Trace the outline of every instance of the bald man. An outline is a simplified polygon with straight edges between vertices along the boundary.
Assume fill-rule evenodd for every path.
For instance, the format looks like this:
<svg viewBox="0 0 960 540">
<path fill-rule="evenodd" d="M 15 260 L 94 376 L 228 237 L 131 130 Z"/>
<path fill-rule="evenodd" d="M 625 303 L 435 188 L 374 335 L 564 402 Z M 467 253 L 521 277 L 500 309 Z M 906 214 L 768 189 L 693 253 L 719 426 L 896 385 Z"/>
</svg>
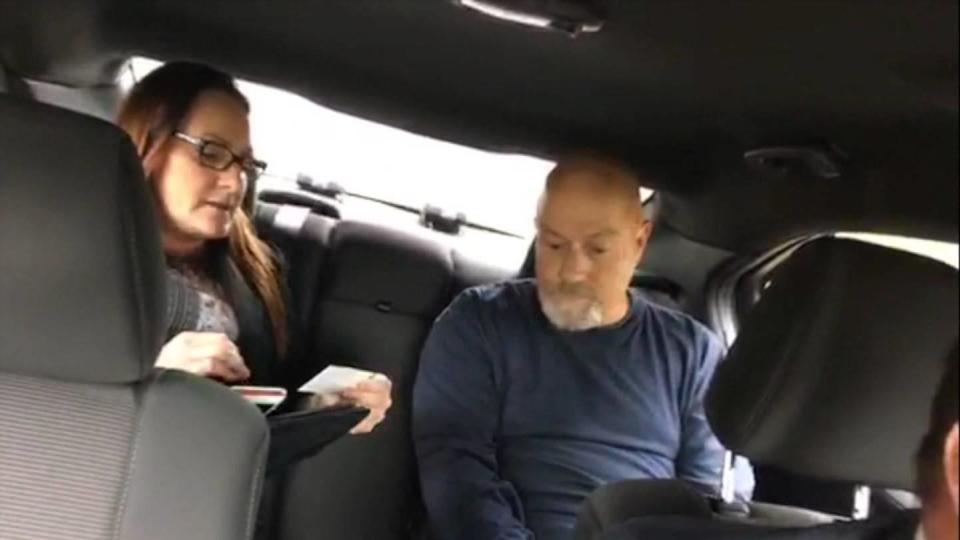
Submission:
<svg viewBox="0 0 960 540">
<path fill-rule="evenodd" d="M 643 256 L 652 228 L 641 203 L 639 179 L 622 164 L 593 155 L 564 158 L 550 175 L 538 210 L 537 278 L 466 290 L 438 319 L 424 350 L 415 391 L 414 435 L 431 529 L 436 540 L 569 540 L 580 505 L 595 489 L 614 481 L 641 478 L 682 478 L 713 492 L 720 482 L 724 451 L 707 426 L 702 399 L 723 350 L 717 338 L 690 317 L 656 306 L 629 288 L 633 275 Z"/>
</svg>

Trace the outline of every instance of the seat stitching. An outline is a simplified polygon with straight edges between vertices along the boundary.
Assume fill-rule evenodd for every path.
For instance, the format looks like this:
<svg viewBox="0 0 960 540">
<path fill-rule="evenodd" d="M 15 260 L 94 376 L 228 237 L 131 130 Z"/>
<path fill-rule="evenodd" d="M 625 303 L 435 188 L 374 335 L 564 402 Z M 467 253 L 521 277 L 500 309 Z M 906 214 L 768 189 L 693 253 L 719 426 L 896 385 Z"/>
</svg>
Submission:
<svg viewBox="0 0 960 540">
<path fill-rule="evenodd" d="M 153 386 L 148 382 L 146 390 L 138 384 L 136 390 L 137 394 L 141 397 L 138 409 L 136 427 L 134 434 L 134 439 L 130 450 L 126 475 L 120 501 L 117 510 L 114 531 L 112 537 L 115 540 L 119 539 L 123 530 L 123 518 L 126 513 L 129 500 L 129 496 L 133 475 L 138 463 L 140 444 L 143 431 L 143 424 L 145 413 L 146 392 Z M 159 380 L 163 372 L 159 372 L 155 380 Z"/>
<path fill-rule="evenodd" d="M 257 455 L 258 464 L 254 474 L 252 488 L 250 492 L 250 498 L 248 506 L 248 511 L 246 527 L 246 539 L 252 538 L 255 532 L 255 518 L 257 511 L 259 496 L 263 486 L 263 477 L 266 461 L 265 450 L 269 448 L 269 432 L 266 432 L 260 443 Z"/>
</svg>

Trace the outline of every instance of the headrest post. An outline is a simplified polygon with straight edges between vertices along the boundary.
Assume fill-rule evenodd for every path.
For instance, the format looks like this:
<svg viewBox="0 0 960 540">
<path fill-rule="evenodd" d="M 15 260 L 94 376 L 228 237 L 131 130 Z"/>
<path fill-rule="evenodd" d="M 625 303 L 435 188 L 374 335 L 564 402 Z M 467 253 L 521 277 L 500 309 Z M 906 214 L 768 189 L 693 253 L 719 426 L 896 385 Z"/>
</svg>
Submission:
<svg viewBox="0 0 960 540">
<path fill-rule="evenodd" d="M 726 504 L 733 504 L 736 500 L 736 455 L 728 450 L 725 454 L 723 466 L 721 488 L 721 495 L 722 501 Z"/>
<path fill-rule="evenodd" d="M 869 486 L 862 485 L 854 487 L 854 494 L 853 519 L 859 521 L 867 520 L 870 516 L 871 510 L 872 489 Z"/>
</svg>

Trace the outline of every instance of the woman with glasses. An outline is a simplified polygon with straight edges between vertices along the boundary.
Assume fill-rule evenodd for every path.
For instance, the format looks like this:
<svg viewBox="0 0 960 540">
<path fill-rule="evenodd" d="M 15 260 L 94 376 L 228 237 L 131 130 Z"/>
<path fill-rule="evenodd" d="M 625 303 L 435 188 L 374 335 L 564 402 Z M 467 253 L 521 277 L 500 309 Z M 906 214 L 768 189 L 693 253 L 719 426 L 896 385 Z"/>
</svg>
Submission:
<svg viewBox="0 0 960 540">
<path fill-rule="evenodd" d="M 251 185 L 267 166 L 255 157 L 250 143 L 249 103 L 229 76 L 207 66 L 178 61 L 158 68 L 138 83 L 121 106 L 117 124 L 130 135 L 140 155 L 155 201 L 170 278 L 199 297 L 198 320 L 192 330 L 171 335 L 158 360 L 158 367 L 183 370 L 231 384 L 286 386 L 283 374 L 296 372 L 293 367 L 283 365 L 292 355 L 294 339 L 282 273 L 274 253 L 257 235 L 243 204 Z M 378 377 L 342 394 L 336 402 L 371 409 L 371 416 L 354 431 L 369 432 L 383 420 L 390 405 L 391 384 L 386 377 Z"/>
</svg>

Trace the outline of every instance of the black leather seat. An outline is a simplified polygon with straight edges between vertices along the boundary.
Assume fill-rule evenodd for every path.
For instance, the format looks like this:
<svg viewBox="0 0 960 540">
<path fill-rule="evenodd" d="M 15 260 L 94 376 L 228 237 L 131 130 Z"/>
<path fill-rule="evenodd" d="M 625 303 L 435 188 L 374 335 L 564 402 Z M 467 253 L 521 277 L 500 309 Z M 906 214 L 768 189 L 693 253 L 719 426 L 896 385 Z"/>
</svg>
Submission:
<svg viewBox="0 0 960 540">
<path fill-rule="evenodd" d="M 823 239 L 803 247 L 774 274 L 772 286 L 749 315 L 727 360 L 718 370 L 706 407 L 716 434 L 727 447 L 757 463 L 767 464 L 804 476 L 882 488 L 910 490 L 914 487 L 913 457 L 920 443 L 931 401 L 943 371 L 943 362 L 958 340 L 958 278 L 955 269 L 923 257 L 851 241 Z M 640 482 L 614 487 L 622 493 L 614 510 L 603 491 L 590 499 L 584 509 L 576 539 L 592 539 L 633 517 L 657 515 L 693 515 L 686 507 L 667 507 Z M 812 525 L 830 521 L 831 517 L 773 505 L 753 504 L 735 513 L 715 506 L 715 516 L 698 516 L 706 524 L 719 517 L 748 528 L 762 525 L 779 527 Z M 658 519 L 646 519 L 652 529 L 663 526 Z M 629 505 L 621 504 L 624 497 L 632 499 Z M 594 515 L 608 516 L 601 523 Z"/>
<path fill-rule="evenodd" d="M 453 286 L 453 268 L 449 253 L 436 245 L 379 227 L 343 221 L 332 230 L 326 268 L 308 332 L 311 337 L 310 371 L 318 371 L 330 362 L 385 373 L 394 381 L 394 407 L 385 423 L 369 436 L 343 438 L 314 458 L 296 467 L 291 473 L 283 510 L 281 539 L 316 538 L 319 534 L 331 539 L 373 538 L 379 540 L 408 539 L 419 510 L 414 457 L 410 434 L 411 395 L 421 348 L 436 315 L 448 304 Z"/>
<path fill-rule="evenodd" d="M 158 230 L 139 161 L 129 140 L 113 126 L 76 114 L 0 95 L 0 538 L 39 540 L 179 540 L 190 538 L 233 540 L 250 538 L 268 444 L 267 427 L 261 414 L 231 391 L 215 383 L 184 374 L 152 369 L 164 335 L 164 275 Z"/>
<path fill-rule="evenodd" d="M 289 540 L 323 538 L 329 540 L 406 540 L 417 535 L 422 515 L 410 429 L 411 397 L 422 346 L 436 317 L 462 288 L 507 278 L 507 272 L 468 261 L 450 248 L 418 236 L 375 225 L 331 219 L 296 205 L 277 205 L 260 202 L 257 214 L 260 233 L 280 249 L 287 263 L 291 290 L 307 341 L 296 369 L 301 380 L 333 363 L 386 373 L 395 383 L 394 406 L 387 421 L 373 435 L 345 438 L 294 468 L 277 489 L 275 530 L 270 538 Z"/>
</svg>

